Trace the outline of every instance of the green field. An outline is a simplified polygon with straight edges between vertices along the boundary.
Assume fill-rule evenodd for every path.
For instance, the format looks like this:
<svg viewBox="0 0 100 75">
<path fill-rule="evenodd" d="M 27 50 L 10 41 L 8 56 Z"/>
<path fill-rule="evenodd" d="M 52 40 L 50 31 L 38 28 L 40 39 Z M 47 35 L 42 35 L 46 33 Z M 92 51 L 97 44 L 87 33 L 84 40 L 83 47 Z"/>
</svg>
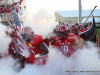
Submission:
<svg viewBox="0 0 100 75">
<path fill-rule="evenodd" d="M 100 37 L 100 28 L 98 28 L 97 31 L 99 35 L 99 39 Z"/>
</svg>

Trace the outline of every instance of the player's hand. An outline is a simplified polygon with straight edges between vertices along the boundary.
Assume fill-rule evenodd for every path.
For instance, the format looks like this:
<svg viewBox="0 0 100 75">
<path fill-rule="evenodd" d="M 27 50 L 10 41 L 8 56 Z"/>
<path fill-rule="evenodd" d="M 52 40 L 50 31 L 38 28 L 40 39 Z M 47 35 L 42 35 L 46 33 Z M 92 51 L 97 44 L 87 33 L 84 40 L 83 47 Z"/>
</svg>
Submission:
<svg viewBox="0 0 100 75">
<path fill-rule="evenodd" d="M 34 54 L 33 53 L 30 49 L 29 52 L 30 54 Z"/>
<path fill-rule="evenodd" d="M 40 57 L 40 55 L 38 54 L 36 54 L 35 57 L 36 58 Z"/>
<path fill-rule="evenodd" d="M 23 56 L 26 58 L 29 57 L 29 53 L 30 54 L 28 50 L 23 50 L 22 55 Z"/>
</svg>

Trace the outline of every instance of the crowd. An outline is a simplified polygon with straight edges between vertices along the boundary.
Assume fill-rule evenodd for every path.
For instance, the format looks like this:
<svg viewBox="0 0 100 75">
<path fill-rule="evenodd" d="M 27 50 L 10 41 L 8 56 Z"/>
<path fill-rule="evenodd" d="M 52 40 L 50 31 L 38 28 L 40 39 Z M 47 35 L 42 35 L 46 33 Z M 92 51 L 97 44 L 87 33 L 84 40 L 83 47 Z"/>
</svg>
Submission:
<svg viewBox="0 0 100 75">
<path fill-rule="evenodd" d="M 11 12 L 12 7 L 17 14 L 19 13 L 19 14 L 23 12 L 21 11 L 23 11 L 19 5 L 9 4 L 2 4 L 4 5 L 0 5 L 0 14 L 6 14 L 7 16 L 8 21 L 11 21 L 12 20 L 11 13 Z M 26 9 L 26 5 L 24 8 Z"/>
</svg>

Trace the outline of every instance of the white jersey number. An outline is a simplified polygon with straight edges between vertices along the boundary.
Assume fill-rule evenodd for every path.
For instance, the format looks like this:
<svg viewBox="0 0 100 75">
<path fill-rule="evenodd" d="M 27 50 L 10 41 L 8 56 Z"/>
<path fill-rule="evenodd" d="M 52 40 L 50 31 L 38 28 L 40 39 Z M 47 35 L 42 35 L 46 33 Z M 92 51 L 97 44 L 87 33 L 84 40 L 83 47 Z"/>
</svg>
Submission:
<svg viewBox="0 0 100 75">
<path fill-rule="evenodd" d="M 61 46 L 62 51 L 66 52 L 70 51 L 68 49 L 68 46 Z"/>
</svg>

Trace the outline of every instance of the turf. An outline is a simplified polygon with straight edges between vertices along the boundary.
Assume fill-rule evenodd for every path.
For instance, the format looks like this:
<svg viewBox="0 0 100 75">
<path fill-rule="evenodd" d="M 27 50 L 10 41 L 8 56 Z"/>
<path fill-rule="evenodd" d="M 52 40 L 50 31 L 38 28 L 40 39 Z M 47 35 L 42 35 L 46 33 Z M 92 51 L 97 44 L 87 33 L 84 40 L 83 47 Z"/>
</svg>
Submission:
<svg viewBox="0 0 100 75">
<path fill-rule="evenodd" d="M 98 28 L 97 31 L 99 35 L 99 39 L 100 37 L 100 28 Z"/>
</svg>

